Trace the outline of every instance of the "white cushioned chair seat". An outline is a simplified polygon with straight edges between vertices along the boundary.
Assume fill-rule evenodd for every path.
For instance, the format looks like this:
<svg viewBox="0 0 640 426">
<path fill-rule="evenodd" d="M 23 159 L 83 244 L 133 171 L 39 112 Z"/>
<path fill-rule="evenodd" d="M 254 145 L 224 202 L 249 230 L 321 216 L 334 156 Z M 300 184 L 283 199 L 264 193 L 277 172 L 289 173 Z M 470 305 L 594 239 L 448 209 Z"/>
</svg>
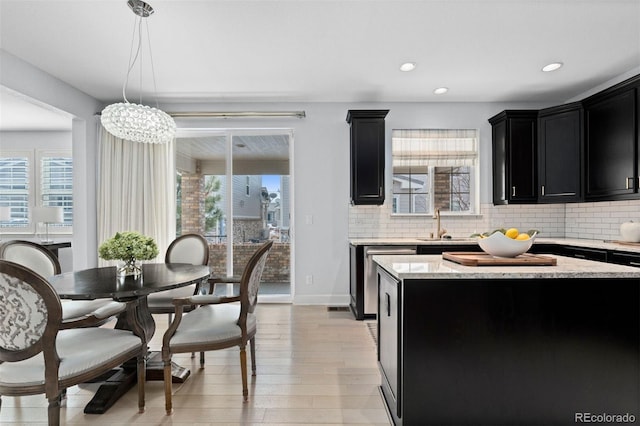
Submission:
<svg viewBox="0 0 640 426">
<path fill-rule="evenodd" d="M 223 342 L 241 337 L 241 330 L 237 323 L 240 312 L 240 304 L 224 304 L 222 305 L 209 305 L 199 307 L 184 315 L 180 324 L 170 342 L 171 347 L 187 344 L 198 343 L 208 343 Z M 256 329 L 256 319 L 254 314 L 249 313 L 247 317 L 247 328 L 249 334 Z"/>
<path fill-rule="evenodd" d="M 107 312 L 103 309 L 106 308 L 111 314 L 106 316 L 114 315 L 124 311 L 126 308 L 126 304 L 121 302 L 117 302 L 110 299 L 97 299 L 95 300 L 61 300 L 62 308 L 62 318 L 64 322 L 71 319 L 81 318 L 92 314 L 100 309 L 103 310 L 101 312 Z"/>
<path fill-rule="evenodd" d="M 59 371 L 59 376 L 61 380 L 81 374 L 107 362 L 124 353 L 141 347 L 141 339 L 130 332 L 125 330 L 109 329 L 92 327 L 88 328 L 63 330 L 58 333 L 56 344 L 57 351 L 61 360 Z M 43 354 L 41 352 L 35 356 L 22 361 L 0 364 L 1 385 L 8 386 L 40 385 L 44 383 L 44 374 L 45 370 Z"/>
<path fill-rule="evenodd" d="M 158 292 L 150 294 L 147 299 L 149 308 L 160 307 L 173 306 L 171 301 L 175 298 L 180 298 L 193 296 L 196 286 L 195 284 L 191 285 L 178 288 L 165 291 Z"/>
</svg>

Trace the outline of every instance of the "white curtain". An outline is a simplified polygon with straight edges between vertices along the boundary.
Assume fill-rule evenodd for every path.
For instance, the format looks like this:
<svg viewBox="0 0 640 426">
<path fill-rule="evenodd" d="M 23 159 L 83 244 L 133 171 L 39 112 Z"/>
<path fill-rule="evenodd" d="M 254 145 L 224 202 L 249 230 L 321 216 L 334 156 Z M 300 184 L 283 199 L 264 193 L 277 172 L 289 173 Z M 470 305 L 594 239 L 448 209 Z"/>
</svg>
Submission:
<svg viewBox="0 0 640 426">
<path fill-rule="evenodd" d="M 175 237 L 176 227 L 175 167 L 174 140 L 166 144 L 149 144 L 133 142 L 117 138 L 100 126 L 97 208 L 98 214 L 97 220 L 98 244 L 113 236 L 118 231 L 136 231 L 154 238 L 159 248 L 159 254 L 156 260 L 162 262 L 167 247 Z M 100 266 L 112 264 L 99 259 Z"/>
</svg>

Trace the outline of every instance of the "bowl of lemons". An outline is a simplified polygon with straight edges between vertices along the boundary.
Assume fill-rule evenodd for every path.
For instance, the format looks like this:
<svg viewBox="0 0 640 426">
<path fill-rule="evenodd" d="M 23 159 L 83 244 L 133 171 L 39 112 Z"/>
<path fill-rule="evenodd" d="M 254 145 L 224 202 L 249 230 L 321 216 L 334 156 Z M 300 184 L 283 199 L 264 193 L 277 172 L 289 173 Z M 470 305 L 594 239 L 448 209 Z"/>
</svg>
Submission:
<svg viewBox="0 0 640 426">
<path fill-rule="evenodd" d="M 488 233 L 478 234 L 474 235 L 477 239 L 478 244 L 483 251 L 495 257 L 504 257 L 513 258 L 526 252 L 531 248 L 537 234 L 537 230 L 530 230 L 526 232 L 522 232 L 515 228 L 504 229 L 500 228 Z"/>
</svg>

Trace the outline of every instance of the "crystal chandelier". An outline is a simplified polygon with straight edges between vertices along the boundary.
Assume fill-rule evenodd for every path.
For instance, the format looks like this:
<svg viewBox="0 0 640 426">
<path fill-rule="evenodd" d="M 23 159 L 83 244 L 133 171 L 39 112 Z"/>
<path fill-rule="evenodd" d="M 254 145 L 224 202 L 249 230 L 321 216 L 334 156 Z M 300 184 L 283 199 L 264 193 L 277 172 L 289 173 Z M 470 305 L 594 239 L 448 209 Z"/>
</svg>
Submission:
<svg viewBox="0 0 640 426">
<path fill-rule="evenodd" d="M 174 138 L 176 127 L 173 118 L 166 113 L 157 108 L 139 104 L 131 103 L 127 100 L 126 91 L 130 74 L 138 57 L 141 53 L 142 37 L 141 31 L 142 27 L 142 19 L 147 17 L 154 13 L 153 7 L 141 0 L 128 0 L 127 4 L 137 17 L 138 46 L 134 54 L 132 41 L 132 50 L 127 73 L 123 88 L 123 94 L 124 102 L 112 104 L 103 109 L 101 116 L 101 123 L 108 132 L 119 138 L 136 142 L 149 143 L 167 143 Z M 156 84 L 153 68 L 153 61 L 151 56 L 151 66 L 154 88 Z M 136 31 L 135 26 L 133 38 L 135 39 Z M 142 68 L 140 72 L 142 76 Z"/>
</svg>

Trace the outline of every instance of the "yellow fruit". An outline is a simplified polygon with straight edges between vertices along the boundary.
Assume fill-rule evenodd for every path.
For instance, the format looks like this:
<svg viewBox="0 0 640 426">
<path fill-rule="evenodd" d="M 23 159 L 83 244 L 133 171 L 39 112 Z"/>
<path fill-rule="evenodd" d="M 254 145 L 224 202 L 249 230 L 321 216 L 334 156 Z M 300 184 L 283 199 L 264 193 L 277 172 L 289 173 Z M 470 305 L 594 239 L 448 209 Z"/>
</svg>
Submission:
<svg viewBox="0 0 640 426">
<path fill-rule="evenodd" d="M 520 233 L 518 229 L 516 228 L 509 228 L 505 233 L 506 236 L 510 238 L 515 239 Z"/>
<path fill-rule="evenodd" d="M 527 240 L 531 237 L 526 233 L 521 233 L 517 235 L 516 240 Z"/>
</svg>

